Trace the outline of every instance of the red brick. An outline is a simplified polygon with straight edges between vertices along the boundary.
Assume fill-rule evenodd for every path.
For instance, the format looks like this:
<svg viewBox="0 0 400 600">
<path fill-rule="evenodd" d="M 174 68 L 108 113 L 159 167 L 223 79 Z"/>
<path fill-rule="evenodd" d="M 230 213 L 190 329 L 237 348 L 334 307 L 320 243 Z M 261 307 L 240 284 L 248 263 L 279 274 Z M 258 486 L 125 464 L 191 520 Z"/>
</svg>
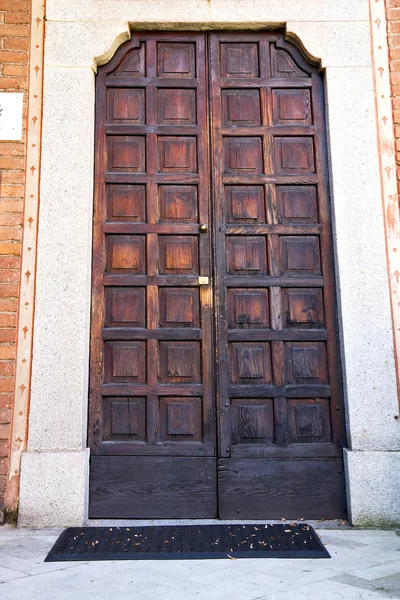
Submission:
<svg viewBox="0 0 400 600">
<path fill-rule="evenodd" d="M 4 459 L 0 459 L 0 475 L 7 475 L 8 471 L 8 460 Z"/>
<path fill-rule="evenodd" d="M 16 76 L 27 77 L 28 75 L 28 67 L 27 65 L 23 65 L 5 64 L 2 71 L 3 76 Z"/>
<path fill-rule="evenodd" d="M 7 38 L 4 38 L 4 50 L 28 50 L 29 48 L 29 38 L 25 37 L 21 37 L 9 38 L 5 37 Z"/>
<path fill-rule="evenodd" d="M 5 156 L 23 156 L 25 152 L 25 148 L 23 142 L 0 142 L 0 155 Z"/>
<path fill-rule="evenodd" d="M 395 34 L 400 33 L 400 23 L 396 21 L 389 21 L 388 24 L 388 32 L 391 33 Z M 400 11 L 400 9 L 395 9 L 393 9 L 397 11 L 398 10 Z"/>
<path fill-rule="evenodd" d="M 20 275 L 19 270 L 16 269 L 12 269 L 8 270 L 4 269 L 5 270 L 0 270 L 0 283 L 17 283 L 19 280 Z M 0 321 L 1 319 L 1 312 L 0 314 Z"/>
<path fill-rule="evenodd" d="M 0 440 L 7 440 L 9 439 L 10 429 L 10 424 L 1 424 L 0 422 Z"/>
<path fill-rule="evenodd" d="M 0 80 L 0 89 L 23 89 L 27 88 L 28 82 L 27 76 L 26 78 L 8 77 L 1 77 Z"/>
<path fill-rule="evenodd" d="M 22 185 L 4 185 L 0 186 L 0 193 L 2 198 L 23 198 L 24 196 L 24 186 Z"/>
<path fill-rule="evenodd" d="M 400 34 L 392 34 L 388 36 L 389 47 L 390 46 L 394 47 L 396 46 L 400 46 Z"/>
<path fill-rule="evenodd" d="M 0 361 L 0 375 L 3 376 L 13 376 L 15 371 L 15 365 L 14 361 Z M 0 409 L 0 413 L 1 415 L 1 411 L 5 411 L 9 409 L 3 408 Z M 16 314 L 15 316 L 15 322 L 16 320 Z M 0 317 L 1 319 L 1 314 Z"/>
<path fill-rule="evenodd" d="M 0 24 L 0 36 L 10 36 L 20 37 L 29 35 L 29 25 L 21 24 Z"/>
<path fill-rule="evenodd" d="M 2 269 L 14 269 L 19 270 L 20 262 L 20 261 L 19 257 L 15 256 L 1 256 L 0 254 L 0 274 Z"/>
<path fill-rule="evenodd" d="M 0 394 L 0 408 L 4 408 L 9 409 L 11 410 L 13 397 L 13 394 L 9 393 L 2 393 L 4 394 Z"/>
<path fill-rule="evenodd" d="M 29 10 L 30 4 L 30 0 L 0 0 L 0 11 L 4 10 L 7 11 L 25 11 Z"/>
<path fill-rule="evenodd" d="M 387 13 L 387 18 L 390 25 L 390 21 L 395 21 L 400 20 L 400 5 L 396 6 L 398 7 L 392 7 L 388 8 Z"/>
<path fill-rule="evenodd" d="M 2 63 L 6 62 L 13 63 L 28 63 L 28 55 L 26 52 L 8 51 L 4 51 L 0 50 L 0 62 Z M 2 25 L 0 25 L 0 36 L 5 34 L 1 34 L 1 29 Z"/>
<path fill-rule="evenodd" d="M 9 240 L 13 240 L 20 241 L 22 238 L 22 231 L 21 227 L 0 227 L 0 240 L 9 241 Z"/>
<path fill-rule="evenodd" d="M 12 377 L 0 377 L 0 392 L 12 392 L 14 388 L 13 381 L 14 383 L 14 378 Z M 0 335 L 1 333 L 2 329 L 1 331 L 0 329 Z"/>
<path fill-rule="evenodd" d="M 0 199 L 0 213 L 22 213 L 23 207 L 23 202 L 20 200 L 4 200 Z"/>
<path fill-rule="evenodd" d="M 18 297 L 19 289 L 18 285 L 17 285 L 13 283 L 7 284 L 9 283 L 1 283 L 0 286 L 0 297 L 6 298 L 17 297 Z M 2 253 L 1 250 L 1 242 L 0 245 L 0 254 Z"/>
<path fill-rule="evenodd" d="M 20 255 L 21 253 L 21 244 L 17 242 L 0 242 L 0 255 L 3 254 L 11 254 Z M 0 291 L 0 295 L 1 297 L 1 293 Z"/>
<path fill-rule="evenodd" d="M 0 311 L 9 312 L 16 312 L 18 308 L 18 299 L 16 298 L 0 298 Z"/>
<path fill-rule="evenodd" d="M 30 17 L 29 12 L 25 12 L 20 11 L 22 12 L 6 12 L 4 15 L 4 23 L 22 24 L 26 24 L 30 22 Z"/>
<path fill-rule="evenodd" d="M 8 455 L 8 442 L 1 441 L 0 444 L 0 457 L 7 457 Z"/>
<path fill-rule="evenodd" d="M 391 73 L 391 80 L 392 84 L 396 85 L 400 85 L 400 73 Z"/>
<path fill-rule="evenodd" d="M 1 490 L 5 490 L 6 484 L 6 476 L 0 476 L 0 509 L 3 505 L 4 508 L 4 492 L 1 493 Z"/>
<path fill-rule="evenodd" d="M 0 226 L 3 226 L 22 225 L 22 215 L 21 215 L 17 213 L 13 213 L 9 214 L 0 214 Z"/>
<path fill-rule="evenodd" d="M 24 167 L 24 162 L 25 164 L 24 158 L 18 157 L 4 157 L 0 156 L 0 169 L 23 169 Z M 0 83 L 5 80 L 1 78 L 0 78 Z"/>
<path fill-rule="evenodd" d="M 7 409 L 3 408 L 5 409 L 0 409 L 0 424 L 9 424 L 11 420 L 11 410 L 9 409 Z"/>
<path fill-rule="evenodd" d="M 23 184 L 24 184 L 25 180 L 25 176 L 24 172 L 20 171 L 14 171 L 3 171 L 0 175 L 0 176 L 2 183 Z"/>
<path fill-rule="evenodd" d="M 15 358 L 16 348 L 15 350 L 15 345 L 11 345 L 7 344 L 8 345 L 0 345 L 0 360 L 8 360 L 13 359 Z"/>
<path fill-rule="evenodd" d="M 395 48 L 390 48 L 389 52 L 390 58 L 391 61 L 396 60 L 400 60 L 400 48 L 393 47 Z"/>
<path fill-rule="evenodd" d="M 400 7 L 400 0 L 386 0 L 386 6 L 389 10 L 389 8 L 393 8 Z M 387 11 L 387 16 L 389 13 L 389 11 Z"/>
<path fill-rule="evenodd" d="M 390 65 L 390 67 L 391 73 L 396 73 L 400 71 L 400 60 L 391 60 Z"/>
<path fill-rule="evenodd" d="M 0 343 L 16 343 L 17 336 L 16 329 L 10 329 L 0 328 Z M 7 389 L 1 389 L 1 378 L 0 381 L 0 391 L 12 391 L 13 388 Z"/>
</svg>

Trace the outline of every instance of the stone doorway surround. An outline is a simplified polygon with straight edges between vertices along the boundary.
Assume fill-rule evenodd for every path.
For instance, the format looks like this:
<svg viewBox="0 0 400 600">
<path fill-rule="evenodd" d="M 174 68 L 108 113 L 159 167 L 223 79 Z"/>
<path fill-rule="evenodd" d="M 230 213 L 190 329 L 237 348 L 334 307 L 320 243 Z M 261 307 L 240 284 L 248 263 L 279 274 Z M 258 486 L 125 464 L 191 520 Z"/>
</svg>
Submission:
<svg viewBox="0 0 400 600">
<path fill-rule="evenodd" d="M 384 525 L 400 521 L 400 432 L 399 411 L 380 177 L 368 0 L 320 0 L 316 2 L 300 0 L 134 0 L 47 0 L 41 186 L 31 400 L 27 449 L 22 456 L 19 522 L 20 526 L 52 526 L 81 525 L 87 518 L 88 473 L 89 451 L 86 446 L 91 282 L 95 90 L 95 67 L 108 61 L 120 44 L 142 29 L 177 29 L 184 30 L 285 28 L 287 38 L 302 46 L 307 55 L 320 63 L 325 72 L 326 101 L 335 251 L 348 441 L 345 457 L 348 502 L 353 525 Z"/>
</svg>

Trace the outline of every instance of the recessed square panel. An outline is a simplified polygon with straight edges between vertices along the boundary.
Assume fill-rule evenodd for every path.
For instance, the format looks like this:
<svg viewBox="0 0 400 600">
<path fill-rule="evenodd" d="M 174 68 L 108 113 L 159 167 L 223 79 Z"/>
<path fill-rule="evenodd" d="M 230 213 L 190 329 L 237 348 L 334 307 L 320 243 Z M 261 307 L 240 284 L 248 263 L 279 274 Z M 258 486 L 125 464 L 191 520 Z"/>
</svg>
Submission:
<svg viewBox="0 0 400 600">
<path fill-rule="evenodd" d="M 108 170 L 114 172 L 132 172 L 145 173 L 145 136 L 108 136 L 107 140 L 108 146 Z"/>
<path fill-rule="evenodd" d="M 328 382 L 326 352 L 325 342 L 290 342 L 285 344 L 285 364 L 287 383 L 292 384 L 324 384 Z"/>
<path fill-rule="evenodd" d="M 222 101 L 223 125 L 246 126 L 257 126 L 261 124 L 260 93 L 258 89 L 226 89 L 222 91 Z"/>
<path fill-rule="evenodd" d="M 276 174 L 308 174 L 315 173 L 314 150 L 313 141 L 313 137 L 301 137 L 294 136 L 290 137 L 275 137 Z"/>
<path fill-rule="evenodd" d="M 263 172 L 262 137 L 226 137 L 223 139 L 224 145 L 224 173 L 230 173 L 259 174 Z"/>
<path fill-rule="evenodd" d="M 264 195 L 264 190 L 263 186 L 225 186 L 226 209 L 227 221 L 231 223 L 266 223 L 266 217 Z"/>
<path fill-rule="evenodd" d="M 159 406 L 160 416 L 160 440 L 165 442 L 168 441 L 177 443 L 182 442 L 202 442 L 202 397 L 161 397 Z"/>
<path fill-rule="evenodd" d="M 105 350 L 104 365 L 105 363 L 105 383 L 113 382 L 128 383 L 146 383 L 146 343 L 143 341 L 130 341 L 128 342 L 106 342 L 104 346 Z"/>
<path fill-rule="evenodd" d="M 257 329 L 269 327 L 269 314 L 268 289 L 261 289 L 253 288 L 245 289 L 240 288 L 238 289 L 232 288 L 228 290 L 228 317 L 230 329 Z"/>
<path fill-rule="evenodd" d="M 200 342 L 192 341 L 188 342 L 162 341 L 159 344 L 159 379 L 161 383 L 201 383 L 200 351 Z"/>
<path fill-rule="evenodd" d="M 317 288 L 288 288 L 282 290 L 284 299 L 285 313 L 285 327 L 308 328 L 324 328 L 324 316 L 322 290 Z"/>
<path fill-rule="evenodd" d="M 194 89 L 164 88 L 158 88 L 158 123 L 168 125 L 196 125 L 196 92 Z"/>
<path fill-rule="evenodd" d="M 194 223 L 198 222 L 198 211 L 197 186 L 183 185 L 160 185 L 158 190 L 159 206 L 160 222 L 173 222 Z"/>
<path fill-rule="evenodd" d="M 113 221 L 145 222 L 146 218 L 146 189 L 145 185 L 126 184 L 107 184 L 107 220 Z"/>
<path fill-rule="evenodd" d="M 128 441 L 132 443 L 138 442 L 142 443 L 146 441 L 146 397 L 106 397 L 103 399 L 104 405 L 104 439 L 111 441 Z"/>
<path fill-rule="evenodd" d="M 159 42 L 157 45 L 157 74 L 159 77 L 182 78 L 192 78 L 196 77 L 195 53 L 195 43 L 171 42 Z"/>
<path fill-rule="evenodd" d="M 228 236 L 226 239 L 227 261 L 227 270 L 229 274 L 241 275 L 253 274 L 251 275 L 267 274 L 267 264 L 266 241 L 265 237 L 257 236 Z"/>
<path fill-rule="evenodd" d="M 105 325 L 112 327 L 120 326 L 125 327 L 145 327 L 145 288 L 137 287 L 105 287 L 106 304 L 105 311 Z"/>
<path fill-rule="evenodd" d="M 271 359 L 270 344 L 266 342 L 257 342 L 247 343 L 231 343 L 229 348 L 230 354 L 230 379 L 232 383 L 239 384 L 252 384 L 256 385 L 264 383 L 271 383 L 272 379 Z"/>
<path fill-rule="evenodd" d="M 246 399 L 231 399 L 232 421 L 232 444 L 272 444 L 274 441 L 274 420 L 273 403 L 272 399 L 254 399 L 256 398 Z"/>
<path fill-rule="evenodd" d="M 317 201 L 316 186 L 278 186 L 276 187 L 277 195 L 277 204 L 279 223 L 318 223 Z"/>
<path fill-rule="evenodd" d="M 170 172 L 183 173 L 189 172 L 192 173 L 197 173 L 197 158 L 196 137 L 180 137 L 164 136 L 158 138 L 158 149 L 159 171 L 166 173 Z"/>
<path fill-rule="evenodd" d="M 306 89 L 299 89 L 293 88 L 291 89 L 278 89 L 272 90 L 273 123 L 279 125 L 279 124 L 288 125 L 306 125 L 312 123 L 310 90 Z"/>
<path fill-rule="evenodd" d="M 107 123 L 145 124 L 145 90 L 140 88 L 122 89 L 109 88 L 107 91 Z"/>
<path fill-rule="evenodd" d="M 257 43 L 221 43 L 220 47 L 221 57 L 221 78 L 252 78 L 259 77 L 259 56 Z"/>
<path fill-rule="evenodd" d="M 160 274 L 198 274 L 198 240 L 197 236 L 159 236 Z"/>
<path fill-rule="evenodd" d="M 145 274 L 145 236 L 125 235 L 110 235 L 106 237 L 107 255 L 107 272 L 111 273 L 132 274 Z"/>
<path fill-rule="evenodd" d="M 319 242 L 318 236 L 281 236 L 280 241 L 282 268 L 282 273 L 289 274 L 320 275 L 321 273 Z"/>
<path fill-rule="evenodd" d="M 303 70 L 287 50 L 275 48 L 275 45 L 271 45 L 271 57 L 272 77 L 283 79 L 287 79 L 309 77 L 310 73 Z"/>
<path fill-rule="evenodd" d="M 119 65 L 114 73 L 116 77 L 127 77 L 131 78 L 138 77 L 145 77 L 145 53 L 146 43 L 142 42 L 139 48 L 134 48 L 128 51 L 128 52 L 123 59 L 120 65 Z"/>
<path fill-rule="evenodd" d="M 288 426 L 288 443 L 329 443 L 332 441 L 329 399 L 318 399 L 314 398 L 310 399 L 297 398 L 295 399 L 288 399 L 287 404 Z"/>
<path fill-rule="evenodd" d="M 200 327 L 199 312 L 199 292 L 198 288 L 174 288 L 166 287 L 159 290 L 160 311 L 159 317 L 160 327 Z"/>
</svg>

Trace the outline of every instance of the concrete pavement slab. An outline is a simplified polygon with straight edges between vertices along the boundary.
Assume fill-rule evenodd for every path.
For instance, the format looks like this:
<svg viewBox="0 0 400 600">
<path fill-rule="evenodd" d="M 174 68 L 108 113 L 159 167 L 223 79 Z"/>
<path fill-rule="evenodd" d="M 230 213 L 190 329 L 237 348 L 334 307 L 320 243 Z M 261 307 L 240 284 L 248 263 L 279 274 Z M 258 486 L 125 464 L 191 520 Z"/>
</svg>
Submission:
<svg viewBox="0 0 400 600">
<path fill-rule="evenodd" d="M 393 531 L 363 531 L 348 529 L 325 529 L 318 532 L 331 555 L 331 559 L 316 560 L 306 559 L 230 559 L 169 561 L 108 561 L 44 563 L 44 559 L 61 530 L 39 530 L 0 528 L 0 599 L 5 600 L 104 600 L 302 600 L 374 600 L 386 598 L 400 598 L 400 537 Z"/>
</svg>

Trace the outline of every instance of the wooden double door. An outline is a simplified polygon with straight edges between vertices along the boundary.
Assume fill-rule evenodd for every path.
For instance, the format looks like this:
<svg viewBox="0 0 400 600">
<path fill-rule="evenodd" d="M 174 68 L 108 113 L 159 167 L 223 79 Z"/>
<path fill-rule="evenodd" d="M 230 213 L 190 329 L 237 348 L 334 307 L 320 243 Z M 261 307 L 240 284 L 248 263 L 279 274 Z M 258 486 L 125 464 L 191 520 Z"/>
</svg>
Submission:
<svg viewBox="0 0 400 600">
<path fill-rule="evenodd" d="M 94 221 L 93 284 L 89 434 L 91 453 L 90 490 L 90 516 L 96 518 L 339 518 L 346 512 L 342 455 L 344 441 L 343 412 L 337 340 L 331 228 L 328 196 L 322 78 L 316 67 L 309 65 L 297 48 L 285 41 L 281 33 L 133 33 L 131 40 L 119 48 L 112 61 L 98 70 L 96 98 L 96 184 Z"/>
</svg>

